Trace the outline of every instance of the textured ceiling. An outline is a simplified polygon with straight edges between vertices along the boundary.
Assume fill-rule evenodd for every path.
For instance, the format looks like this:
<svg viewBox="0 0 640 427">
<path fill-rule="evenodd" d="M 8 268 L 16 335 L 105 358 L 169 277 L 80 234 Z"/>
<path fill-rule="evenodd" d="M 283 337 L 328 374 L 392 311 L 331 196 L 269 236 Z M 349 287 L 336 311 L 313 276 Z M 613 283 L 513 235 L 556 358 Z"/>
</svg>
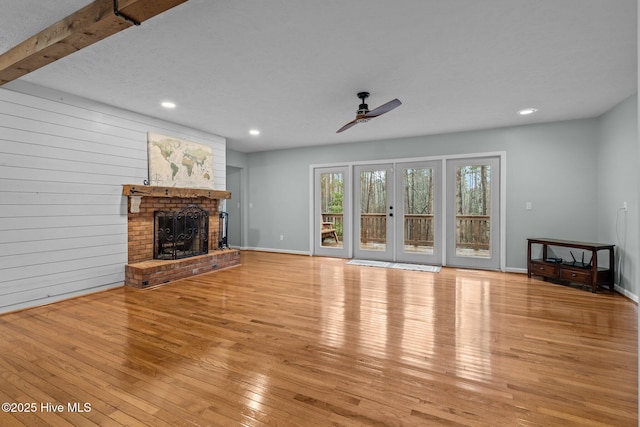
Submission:
<svg viewBox="0 0 640 427">
<path fill-rule="evenodd" d="M 267 0 L 190 0 L 180 6 L 27 75 L 20 79 L 227 137 L 228 147 L 245 152 L 314 145 L 394 138 L 598 116 L 637 91 L 637 0 L 395 0 Z M 85 5 L 88 0 L 4 0 L 0 22 L 0 53 Z M 356 117 L 358 91 L 370 91 L 369 108 L 374 108 L 396 97 L 404 104 L 387 114 L 336 135 L 336 130 Z M 530 106 L 540 109 L 537 114 L 520 118 L 515 110 Z M 173 100 L 179 107 L 170 111 L 160 108 L 161 100 Z M 248 135 L 250 127 L 263 131 L 259 138 Z"/>
</svg>

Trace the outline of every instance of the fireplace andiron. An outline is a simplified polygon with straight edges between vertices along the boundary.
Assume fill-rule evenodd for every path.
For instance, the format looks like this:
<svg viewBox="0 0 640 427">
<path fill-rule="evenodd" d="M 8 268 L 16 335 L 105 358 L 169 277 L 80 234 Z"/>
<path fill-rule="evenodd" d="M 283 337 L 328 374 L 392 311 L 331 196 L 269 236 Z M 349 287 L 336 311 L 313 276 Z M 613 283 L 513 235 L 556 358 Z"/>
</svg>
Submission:
<svg viewBox="0 0 640 427">
<path fill-rule="evenodd" d="M 221 212 L 219 216 L 218 244 L 218 249 L 222 249 L 229 248 L 227 237 L 228 231 L 228 212 Z"/>
</svg>

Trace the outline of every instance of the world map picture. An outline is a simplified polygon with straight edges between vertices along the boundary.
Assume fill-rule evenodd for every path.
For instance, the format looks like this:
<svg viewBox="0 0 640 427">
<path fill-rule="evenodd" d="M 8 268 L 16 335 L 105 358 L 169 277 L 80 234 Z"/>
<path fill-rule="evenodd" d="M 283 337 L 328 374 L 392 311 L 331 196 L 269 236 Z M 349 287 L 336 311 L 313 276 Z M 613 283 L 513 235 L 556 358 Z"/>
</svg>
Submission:
<svg viewBox="0 0 640 427">
<path fill-rule="evenodd" d="M 149 181 L 151 185 L 173 187 L 198 188 L 213 188 L 213 149 L 209 146 L 173 137 L 148 132 Z"/>
</svg>

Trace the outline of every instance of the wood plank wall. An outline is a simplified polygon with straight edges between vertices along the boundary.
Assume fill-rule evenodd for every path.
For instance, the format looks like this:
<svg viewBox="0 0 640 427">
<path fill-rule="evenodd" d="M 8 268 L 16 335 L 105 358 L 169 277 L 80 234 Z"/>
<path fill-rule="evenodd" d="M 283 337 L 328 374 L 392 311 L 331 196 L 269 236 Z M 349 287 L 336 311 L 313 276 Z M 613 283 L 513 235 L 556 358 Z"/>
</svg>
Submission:
<svg viewBox="0 0 640 427">
<path fill-rule="evenodd" d="M 0 313 L 48 303 L 74 296 L 123 285 L 124 266 L 127 262 L 127 200 L 122 195 L 122 184 L 141 183 L 147 178 L 147 132 L 152 131 L 211 145 L 214 152 L 214 189 L 225 190 L 226 142 L 224 138 L 66 94 L 20 82 L 13 82 L 10 89 L 0 88 Z"/>
</svg>

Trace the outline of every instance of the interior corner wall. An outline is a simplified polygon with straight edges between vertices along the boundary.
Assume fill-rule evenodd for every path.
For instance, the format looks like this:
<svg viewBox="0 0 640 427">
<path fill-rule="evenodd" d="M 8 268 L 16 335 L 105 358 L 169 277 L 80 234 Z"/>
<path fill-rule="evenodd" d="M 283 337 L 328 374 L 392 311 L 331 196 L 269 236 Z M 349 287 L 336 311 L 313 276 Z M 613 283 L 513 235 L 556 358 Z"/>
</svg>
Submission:
<svg viewBox="0 0 640 427">
<path fill-rule="evenodd" d="M 147 154 L 147 131 L 183 138 L 212 146 L 214 158 L 214 189 L 224 190 L 226 186 L 226 140 L 221 137 L 19 81 L 0 87 L 0 313 L 44 304 L 75 296 L 123 285 L 125 265 L 127 261 L 127 200 L 122 194 L 122 184 L 141 184 L 148 177 Z"/>
<path fill-rule="evenodd" d="M 224 210 L 227 214 L 227 244 L 233 248 L 240 248 L 242 245 L 242 220 L 241 216 L 242 212 L 241 205 L 239 198 L 242 194 L 242 169 L 237 167 L 228 165 L 226 169 L 227 181 L 227 189 L 231 194 L 231 199 L 225 200 L 224 206 Z"/>
<path fill-rule="evenodd" d="M 242 249 L 247 249 L 247 231 L 249 228 L 247 209 L 249 205 L 248 198 L 248 178 L 249 174 L 247 154 L 233 150 L 227 148 L 227 154 L 226 158 L 228 168 L 235 168 L 233 173 L 239 174 L 239 178 L 240 187 L 235 191 L 231 191 L 231 199 L 226 201 L 227 205 L 233 203 L 236 210 L 239 223 L 232 226 L 231 222 L 236 219 L 229 217 L 229 244 Z M 239 238 L 231 234 L 236 232 L 239 234 Z"/>
<path fill-rule="evenodd" d="M 597 208 L 594 190 L 597 184 L 597 118 L 420 137 L 251 153 L 246 155 L 249 170 L 248 195 L 247 247 L 298 253 L 309 253 L 309 196 L 309 167 L 314 164 L 336 164 L 360 161 L 370 161 L 506 151 L 506 265 L 509 270 L 522 271 L 526 269 L 527 237 L 550 237 L 591 241 L 597 238 Z M 532 202 L 532 210 L 525 210 L 526 202 Z"/>
<path fill-rule="evenodd" d="M 598 162 L 598 241 L 616 244 L 616 250 L 618 286 L 637 298 L 640 292 L 637 255 L 640 251 L 638 226 L 640 219 L 638 212 L 640 205 L 638 200 L 640 175 L 638 168 L 639 161 L 638 140 L 638 99 L 637 94 L 622 102 L 601 117 L 599 125 L 599 140 L 597 156 Z M 622 208 L 626 201 L 627 209 Z"/>
</svg>

